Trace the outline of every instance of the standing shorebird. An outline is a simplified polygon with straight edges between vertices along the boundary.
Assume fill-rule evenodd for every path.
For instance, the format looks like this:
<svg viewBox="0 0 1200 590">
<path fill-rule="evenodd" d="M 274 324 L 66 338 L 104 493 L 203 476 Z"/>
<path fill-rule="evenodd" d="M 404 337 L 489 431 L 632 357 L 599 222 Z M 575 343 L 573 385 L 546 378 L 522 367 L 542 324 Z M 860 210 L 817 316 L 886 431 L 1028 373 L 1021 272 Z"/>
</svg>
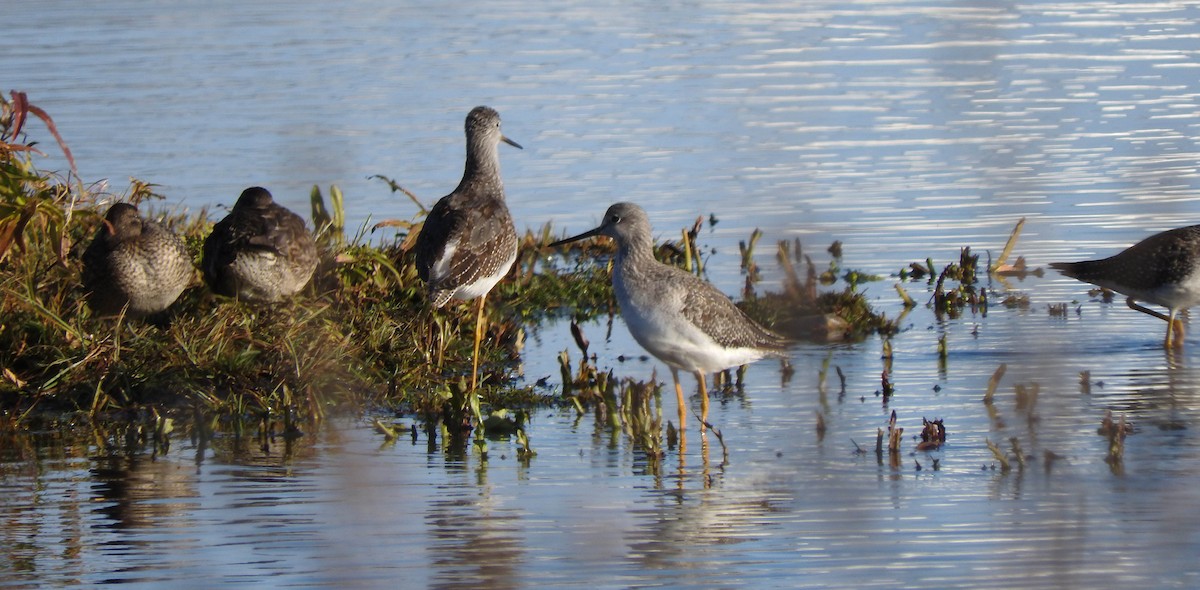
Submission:
<svg viewBox="0 0 1200 590">
<path fill-rule="evenodd" d="M 486 296 L 512 266 L 517 256 L 517 238 L 512 219 L 505 202 L 497 149 L 500 141 L 521 149 L 519 144 L 502 135 L 500 116 L 494 109 L 479 105 L 468 114 L 465 121 L 466 157 L 464 173 L 456 189 L 438 201 L 425 219 L 415 245 L 416 261 L 419 277 L 427 283 L 430 302 L 435 309 L 443 307 L 452 299 L 466 300 L 477 299 L 477 306 L 471 386 L 472 392 L 477 387 L 480 345 L 483 333 L 483 312 Z"/>
<path fill-rule="evenodd" d="M 90 306 L 96 315 L 116 315 L 123 311 L 131 317 L 143 317 L 164 311 L 176 300 L 192 279 L 194 272 L 192 261 L 182 241 L 168 229 L 153 221 L 142 218 L 134 205 L 119 203 L 110 207 L 97 234 L 83 254 L 82 280 Z"/>
<path fill-rule="evenodd" d="M 608 208 L 601 226 L 579 235 L 556 242 L 551 247 L 599 235 L 608 236 L 616 241 L 617 249 L 612 280 L 621 315 L 635 340 L 651 354 L 669 366 L 673 379 L 679 407 L 680 432 L 683 432 L 686 414 L 678 370 L 691 371 L 697 379 L 701 395 L 701 432 L 707 423 L 708 403 L 705 374 L 749 363 L 767 357 L 785 358 L 786 342 L 784 338 L 758 325 L 733 304 L 730 299 L 710 284 L 683 270 L 659 262 L 654 258 L 650 224 L 644 211 L 633 203 L 617 203 Z"/>
<path fill-rule="evenodd" d="M 278 302 L 290 297 L 304 288 L 314 273 L 318 259 L 315 243 L 302 218 L 274 201 L 270 192 L 261 187 L 251 187 L 243 191 L 229 214 L 216 224 L 204 243 L 202 267 L 205 280 L 214 292 L 248 301 L 263 302 Z"/>
<path fill-rule="evenodd" d="M 1184 339 L 1184 325 L 1176 317 L 1179 312 L 1200 303 L 1200 224 L 1166 231 L 1151 236 L 1115 255 L 1104 259 L 1076 262 L 1052 263 L 1048 265 L 1067 276 L 1118 292 L 1127 296 L 1126 303 L 1130 308 L 1168 321 L 1164 344 L 1166 348 L 1182 347 Z M 1140 300 L 1167 308 L 1168 314 L 1149 309 L 1136 302 Z"/>
</svg>

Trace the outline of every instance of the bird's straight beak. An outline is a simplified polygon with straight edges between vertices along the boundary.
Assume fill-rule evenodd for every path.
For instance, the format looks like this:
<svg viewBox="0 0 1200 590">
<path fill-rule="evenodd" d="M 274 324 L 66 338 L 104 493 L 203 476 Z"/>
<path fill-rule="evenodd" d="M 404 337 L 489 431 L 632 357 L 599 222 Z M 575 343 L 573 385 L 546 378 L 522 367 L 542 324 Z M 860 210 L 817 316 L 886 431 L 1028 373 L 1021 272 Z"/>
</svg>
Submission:
<svg viewBox="0 0 1200 590">
<path fill-rule="evenodd" d="M 502 135 L 501 136 L 501 140 L 506 143 L 519 149 L 524 149 L 521 145 L 514 141 Z"/>
<path fill-rule="evenodd" d="M 599 235 L 603 235 L 601 231 L 604 228 L 601 226 L 575 236 L 555 242 L 549 245 L 549 247 L 557 247 L 569 243 L 581 240 Z"/>
</svg>

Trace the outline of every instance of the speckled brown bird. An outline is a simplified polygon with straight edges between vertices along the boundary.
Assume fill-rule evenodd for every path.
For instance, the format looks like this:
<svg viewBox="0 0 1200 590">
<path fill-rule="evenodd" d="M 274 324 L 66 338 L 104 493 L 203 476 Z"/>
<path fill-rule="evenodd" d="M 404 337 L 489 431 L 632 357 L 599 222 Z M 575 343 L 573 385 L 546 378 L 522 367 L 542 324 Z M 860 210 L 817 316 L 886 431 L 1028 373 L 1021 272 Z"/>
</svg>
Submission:
<svg viewBox="0 0 1200 590">
<path fill-rule="evenodd" d="M 1127 296 L 1126 304 L 1131 308 L 1164 320 L 1168 322 L 1164 344 L 1167 348 L 1182 347 L 1184 339 L 1184 326 L 1176 317 L 1179 312 L 1200 303 L 1200 275 L 1197 271 L 1200 266 L 1200 224 L 1169 230 L 1153 235 L 1110 257 L 1097 260 L 1050 263 L 1050 267 L 1060 271 L 1064 275 L 1109 289 Z M 1167 315 L 1141 306 L 1139 300 L 1167 308 Z"/>
<path fill-rule="evenodd" d="M 193 278 L 195 269 L 183 243 L 175 234 L 158 223 L 141 217 L 136 206 L 119 202 L 109 208 L 101 227 L 83 255 L 82 280 L 88 303 L 96 316 L 113 316 L 124 312 L 131 317 L 144 317 L 164 311 L 177 299 Z"/>
<path fill-rule="evenodd" d="M 694 374 L 701 390 L 701 427 L 707 420 L 708 403 L 705 374 L 743 365 L 766 357 L 786 358 L 786 339 L 757 324 L 736 307 L 730 299 L 709 283 L 681 269 L 661 263 L 655 259 L 650 222 L 644 210 L 634 203 L 617 203 L 608 208 L 600 227 L 554 243 L 552 247 L 602 234 L 615 240 L 617 247 L 612 280 L 621 315 L 634 339 L 645 349 L 668 366 L 672 373 L 678 401 L 681 432 L 685 419 L 684 401 L 678 370 L 685 370 Z"/>
<path fill-rule="evenodd" d="M 499 112 L 485 106 L 478 106 L 468 114 L 465 121 L 466 159 L 463 177 L 455 190 L 437 202 L 424 221 L 414 247 L 419 277 L 427 283 L 430 302 L 434 308 L 441 308 L 452 299 L 477 299 L 477 316 L 471 387 L 477 386 L 479 348 L 482 337 L 484 299 L 490 291 L 509 270 L 516 259 L 518 242 L 512 218 L 507 208 L 499 164 L 498 145 L 502 141 L 518 148 L 522 146 L 502 135 Z"/>
<path fill-rule="evenodd" d="M 274 202 L 271 193 L 262 187 L 251 187 L 243 191 L 229 214 L 216 224 L 204 243 L 202 265 L 205 281 L 215 293 L 253 302 L 277 302 L 291 297 L 305 287 L 314 273 L 318 259 L 315 243 L 302 218 L 288 209 Z"/>
</svg>

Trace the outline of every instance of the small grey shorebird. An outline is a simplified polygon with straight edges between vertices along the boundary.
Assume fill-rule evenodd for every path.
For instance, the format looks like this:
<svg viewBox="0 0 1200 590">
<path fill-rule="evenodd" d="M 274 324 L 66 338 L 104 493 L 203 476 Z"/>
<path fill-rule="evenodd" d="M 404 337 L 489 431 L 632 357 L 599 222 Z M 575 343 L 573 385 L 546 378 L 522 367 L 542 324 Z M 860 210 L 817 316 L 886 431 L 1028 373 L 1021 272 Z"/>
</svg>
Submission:
<svg viewBox="0 0 1200 590">
<path fill-rule="evenodd" d="M 1164 342 L 1166 348 L 1182 347 L 1184 339 L 1184 326 L 1176 317 L 1179 312 L 1200 303 L 1200 224 L 1165 231 L 1151 236 L 1119 253 L 1104 259 L 1075 262 L 1059 262 L 1048 265 L 1067 276 L 1113 290 L 1127 296 L 1126 304 L 1131 308 L 1167 321 L 1167 330 Z M 1143 306 L 1136 301 L 1143 301 L 1168 308 L 1167 315 Z"/>
<path fill-rule="evenodd" d="M 307 285 L 315 270 L 318 260 L 316 245 L 302 218 L 288 209 L 274 202 L 271 193 L 262 187 L 250 187 L 243 191 L 229 214 L 215 225 L 212 232 L 204 241 L 202 267 L 205 280 L 215 293 L 255 302 L 277 302 L 293 296 Z"/>
<path fill-rule="evenodd" d="M 517 237 L 511 216 L 506 205 L 497 149 L 500 141 L 521 149 L 517 143 L 501 134 L 500 114 L 488 106 L 478 106 L 470 111 L 465 120 L 466 158 L 462 179 L 455 190 L 439 200 L 425 219 L 414 246 L 419 276 L 427 285 L 430 302 L 434 309 L 443 307 L 452 299 L 466 300 L 477 299 L 477 306 L 471 386 L 472 391 L 477 387 L 480 345 L 483 333 L 483 309 L 487 294 L 508 272 L 517 257 Z"/>
<path fill-rule="evenodd" d="M 192 280 L 195 270 L 184 244 L 173 232 L 154 221 L 142 218 L 135 206 L 119 202 L 109 208 L 99 230 L 83 255 L 82 281 L 89 305 L 96 315 L 116 315 L 124 311 L 130 317 L 143 317 L 164 311 L 175 301 Z"/>
<path fill-rule="evenodd" d="M 678 372 L 685 369 L 695 375 L 701 392 L 701 431 L 707 422 L 708 402 L 705 374 L 749 363 L 765 357 L 786 358 L 787 340 L 754 322 L 733 304 L 731 300 L 712 285 L 681 269 L 661 263 L 655 259 L 650 223 L 645 212 L 634 203 L 618 203 L 609 207 L 600 226 L 576 236 L 553 243 L 552 247 L 599 235 L 610 237 L 616 241 L 617 249 L 612 280 L 621 315 L 634 339 L 651 354 L 670 367 L 679 406 L 680 432 L 684 431 L 685 415 L 684 398 Z"/>
</svg>

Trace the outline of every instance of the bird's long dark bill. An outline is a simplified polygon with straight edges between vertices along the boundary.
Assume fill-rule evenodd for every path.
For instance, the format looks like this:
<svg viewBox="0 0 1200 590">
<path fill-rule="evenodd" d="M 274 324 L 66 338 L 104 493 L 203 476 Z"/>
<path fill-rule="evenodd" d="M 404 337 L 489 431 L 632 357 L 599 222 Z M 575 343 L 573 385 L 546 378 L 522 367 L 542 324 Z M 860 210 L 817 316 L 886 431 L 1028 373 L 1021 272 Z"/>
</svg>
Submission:
<svg viewBox="0 0 1200 590">
<path fill-rule="evenodd" d="M 601 228 L 598 227 L 575 236 L 555 242 L 549 245 L 549 247 L 554 247 L 596 236 L 601 235 Z"/>
<path fill-rule="evenodd" d="M 519 149 L 524 149 L 521 145 L 514 141 L 504 136 L 501 136 L 501 140 L 506 143 L 510 145 Z"/>
</svg>

